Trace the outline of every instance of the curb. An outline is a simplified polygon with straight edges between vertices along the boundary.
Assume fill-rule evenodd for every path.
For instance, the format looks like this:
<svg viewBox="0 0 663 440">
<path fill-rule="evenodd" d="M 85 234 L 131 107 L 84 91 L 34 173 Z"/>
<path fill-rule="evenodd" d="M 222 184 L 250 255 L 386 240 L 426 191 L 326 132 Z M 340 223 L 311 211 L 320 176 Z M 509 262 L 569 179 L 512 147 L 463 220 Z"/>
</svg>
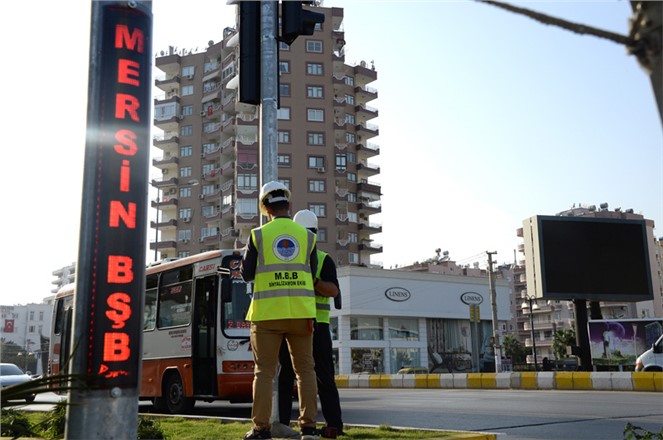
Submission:
<svg viewBox="0 0 663 440">
<path fill-rule="evenodd" d="M 338 388 L 427 388 L 456 389 L 520 389 L 543 390 L 582 390 L 663 392 L 663 372 L 575 372 L 562 371 L 558 372 L 526 372 L 504 373 L 457 373 L 435 374 L 360 374 L 336 375 L 336 384 Z"/>
</svg>

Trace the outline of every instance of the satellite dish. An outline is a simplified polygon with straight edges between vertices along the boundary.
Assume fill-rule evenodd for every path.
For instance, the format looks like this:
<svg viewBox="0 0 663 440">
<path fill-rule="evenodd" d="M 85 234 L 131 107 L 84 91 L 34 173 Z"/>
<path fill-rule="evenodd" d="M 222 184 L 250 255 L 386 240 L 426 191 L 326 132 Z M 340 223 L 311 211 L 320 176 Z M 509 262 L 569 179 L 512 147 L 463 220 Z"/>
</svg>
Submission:
<svg viewBox="0 0 663 440">
<path fill-rule="evenodd" d="M 166 55 L 165 54 L 165 53 L 162 49 L 160 52 L 161 57 L 162 56 Z"/>
<path fill-rule="evenodd" d="M 209 40 L 208 43 L 208 47 L 212 47 L 210 46 L 214 45 L 214 41 L 213 40 Z"/>
</svg>

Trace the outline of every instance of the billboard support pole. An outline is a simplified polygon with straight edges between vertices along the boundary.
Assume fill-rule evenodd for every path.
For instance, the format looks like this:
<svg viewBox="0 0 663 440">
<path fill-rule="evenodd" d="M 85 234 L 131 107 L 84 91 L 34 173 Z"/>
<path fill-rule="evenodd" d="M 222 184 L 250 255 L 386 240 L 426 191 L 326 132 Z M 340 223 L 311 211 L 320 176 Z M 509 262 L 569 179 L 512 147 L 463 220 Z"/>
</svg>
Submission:
<svg viewBox="0 0 663 440">
<path fill-rule="evenodd" d="M 579 354 L 581 367 L 583 371 L 592 371 L 592 364 L 588 328 L 588 317 L 586 300 L 582 299 L 575 299 L 574 302 L 576 340 L 579 348 Z"/>
</svg>

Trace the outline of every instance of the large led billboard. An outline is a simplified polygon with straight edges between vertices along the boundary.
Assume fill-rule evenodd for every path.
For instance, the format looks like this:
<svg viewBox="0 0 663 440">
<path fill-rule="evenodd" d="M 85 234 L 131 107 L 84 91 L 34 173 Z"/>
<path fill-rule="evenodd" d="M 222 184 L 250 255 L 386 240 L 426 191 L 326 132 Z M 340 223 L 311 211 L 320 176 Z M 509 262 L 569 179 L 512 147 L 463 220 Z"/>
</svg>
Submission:
<svg viewBox="0 0 663 440">
<path fill-rule="evenodd" d="M 587 217 L 536 216 L 525 221 L 526 231 L 526 251 L 531 253 L 530 263 L 527 268 L 528 288 L 531 280 L 535 288 L 534 294 L 545 299 L 558 299 L 563 300 L 580 299 L 602 301 L 635 301 L 652 300 L 653 293 L 646 223 L 642 220 Z"/>
</svg>

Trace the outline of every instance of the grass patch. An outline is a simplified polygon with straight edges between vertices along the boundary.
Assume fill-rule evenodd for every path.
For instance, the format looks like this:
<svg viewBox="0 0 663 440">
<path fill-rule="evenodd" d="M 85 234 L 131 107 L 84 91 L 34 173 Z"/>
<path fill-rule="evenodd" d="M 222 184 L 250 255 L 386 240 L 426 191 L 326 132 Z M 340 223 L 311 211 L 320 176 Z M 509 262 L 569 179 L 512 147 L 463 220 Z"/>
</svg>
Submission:
<svg viewBox="0 0 663 440">
<path fill-rule="evenodd" d="M 169 417 L 139 416 L 139 439 L 192 440 L 204 440 L 208 439 L 221 440 L 237 440 L 243 438 L 244 434 L 252 427 L 251 423 L 226 422 L 216 419 Z M 386 425 L 382 425 L 376 428 L 351 427 L 345 428 L 346 436 L 339 438 L 343 440 L 367 440 L 371 439 L 388 440 L 398 440 L 449 439 L 460 438 L 459 434 L 452 432 L 417 430 L 399 430 Z M 54 430 L 47 430 L 42 428 L 47 424 L 43 423 L 52 416 L 50 412 L 42 412 L 20 411 L 21 415 L 27 420 L 34 436 L 39 438 L 48 439 L 64 438 L 64 434 L 54 435 Z"/>
</svg>

